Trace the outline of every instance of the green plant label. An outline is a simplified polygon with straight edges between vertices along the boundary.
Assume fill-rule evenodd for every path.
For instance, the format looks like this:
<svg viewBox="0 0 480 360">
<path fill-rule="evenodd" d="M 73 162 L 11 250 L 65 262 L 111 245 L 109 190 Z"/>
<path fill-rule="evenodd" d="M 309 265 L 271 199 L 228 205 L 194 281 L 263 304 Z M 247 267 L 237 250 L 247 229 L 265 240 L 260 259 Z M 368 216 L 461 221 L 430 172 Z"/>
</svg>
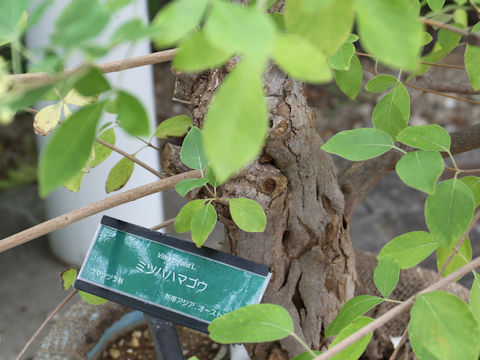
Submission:
<svg viewBox="0 0 480 360">
<path fill-rule="evenodd" d="M 244 306 L 260 302 L 271 275 L 267 266 L 205 247 L 197 248 L 193 243 L 181 240 L 109 217 L 104 216 L 75 284 L 76 288 L 137 309 L 146 313 L 202 331 L 207 332 L 208 324 L 218 317 Z"/>
</svg>

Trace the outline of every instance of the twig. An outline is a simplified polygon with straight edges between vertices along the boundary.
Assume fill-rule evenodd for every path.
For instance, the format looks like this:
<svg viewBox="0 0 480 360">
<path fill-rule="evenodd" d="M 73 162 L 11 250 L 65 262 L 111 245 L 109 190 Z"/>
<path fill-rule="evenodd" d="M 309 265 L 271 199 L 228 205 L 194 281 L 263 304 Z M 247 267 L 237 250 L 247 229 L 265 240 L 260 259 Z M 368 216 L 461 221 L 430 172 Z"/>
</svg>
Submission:
<svg viewBox="0 0 480 360">
<path fill-rule="evenodd" d="M 158 230 L 169 226 L 173 224 L 174 223 L 176 218 L 172 218 L 168 220 L 159 224 L 151 228 L 151 230 Z"/>
<path fill-rule="evenodd" d="M 135 157 L 118 148 L 113 145 L 108 143 L 101 139 L 97 138 L 96 141 L 101 144 L 120 154 L 135 163 L 147 170 L 158 177 L 162 179 L 166 177 L 165 175 L 152 168 L 148 165 L 141 161 Z"/>
<path fill-rule="evenodd" d="M 472 0 L 468 0 L 469 3 L 474 10 L 477 14 L 478 17 L 480 17 L 480 8 L 477 7 Z"/>
<path fill-rule="evenodd" d="M 414 303 L 416 296 L 425 293 L 441 289 L 448 284 L 455 281 L 480 266 L 480 257 L 477 257 L 469 263 L 442 279 L 429 286 L 423 290 L 407 299 L 406 301 L 390 310 L 361 329 L 343 340 L 320 355 L 314 358 L 314 360 L 324 360 L 328 359 L 339 352 L 385 324 L 400 315 L 409 310 Z"/>
<path fill-rule="evenodd" d="M 467 43 L 472 45 L 479 46 L 480 44 L 480 38 L 477 34 L 473 34 L 467 31 L 457 27 L 447 24 L 442 23 L 434 20 L 425 18 L 421 18 L 420 21 L 427 25 L 429 25 L 433 27 L 445 29 L 445 30 L 456 33 L 462 35 Z"/>
<path fill-rule="evenodd" d="M 136 138 L 140 141 L 147 145 L 147 146 L 151 147 L 156 150 L 160 152 L 161 152 L 161 149 L 155 146 L 150 142 L 149 142 L 138 136 L 135 136 L 135 138 Z"/>
<path fill-rule="evenodd" d="M 394 351 L 391 355 L 389 359 L 390 360 L 395 360 L 401 348 L 405 342 L 407 338 L 408 334 L 408 325 L 404 330 L 401 337 L 400 341 L 396 347 L 395 347 Z"/>
<path fill-rule="evenodd" d="M 21 358 L 29 347 L 38 336 L 40 333 L 50 321 L 68 302 L 71 298 L 78 293 L 78 290 L 74 290 L 66 296 L 48 316 L 28 341 L 18 355 L 17 354 L 16 360 L 20 360 Z"/>
<path fill-rule="evenodd" d="M 130 58 L 123 60 L 114 61 L 96 65 L 98 69 L 105 73 L 117 72 L 123 70 L 169 61 L 172 60 L 177 50 L 175 49 L 156 52 L 146 55 Z M 15 83 L 48 83 L 56 80 L 56 77 L 44 72 L 39 72 L 37 73 L 30 73 L 9 75 L 7 81 Z M 65 70 L 64 75 L 70 75 L 83 67 L 81 67 Z"/>
<path fill-rule="evenodd" d="M 175 102 L 176 102 L 186 105 L 192 105 L 192 102 L 180 99 L 173 97 L 172 96 L 172 101 Z"/>
<path fill-rule="evenodd" d="M 90 216 L 128 202 L 162 191 L 172 188 L 177 183 L 185 179 L 201 177 L 201 172 L 197 170 L 193 170 L 180 174 L 176 175 L 148 184 L 114 195 L 64 214 L 37 225 L 6 238 L 0 241 L 0 253 L 34 239 L 83 219 Z"/>
<path fill-rule="evenodd" d="M 480 169 L 456 169 L 452 167 L 444 165 L 446 166 L 444 166 L 447 170 L 452 171 L 453 171 L 461 173 L 473 173 L 480 172 Z"/>
<path fill-rule="evenodd" d="M 424 62 L 419 62 L 420 64 L 433 66 L 449 68 L 464 70 L 466 69 L 464 68 L 466 67 L 462 66 L 447 64 L 440 63 Z M 374 58 L 374 56 L 370 54 L 356 51 L 355 54 L 359 56 L 371 58 Z"/>
</svg>

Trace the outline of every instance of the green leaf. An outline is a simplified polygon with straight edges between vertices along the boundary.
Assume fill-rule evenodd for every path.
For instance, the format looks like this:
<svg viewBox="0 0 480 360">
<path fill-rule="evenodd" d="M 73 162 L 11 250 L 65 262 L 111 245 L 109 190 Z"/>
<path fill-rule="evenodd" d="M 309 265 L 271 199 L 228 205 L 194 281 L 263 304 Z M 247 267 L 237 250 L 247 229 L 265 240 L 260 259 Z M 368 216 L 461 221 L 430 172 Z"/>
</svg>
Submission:
<svg viewBox="0 0 480 360">
<path fill-rule="evenodd" d="M 432 125 L 410 126 L 402 130 L 397 136 L 397 140 L 409 146 L 420 149 L 435 151 L 442 151 L 449 152 L 451 143 L 450 136 L 444 128 L 436 124 L 430 124 Z"/>
<path fill-rule="evenodd" d="M 327 337 L 339 334 L 342 329 L 344 328 L 354 320 L 362 315 L 377 305 L 385 301 L 381 298 L 376 296 L 364 295 L 360 295 L 353 298 L 346 302 L 333 321 L 327 328 L 325 333 Z"/>
<path fill-rule="evenodd" d="M 314 0 L 288 0 L 285 6 L 285 21 L 288 32 L 297 34 L 303 37 L 317 47 L 328 56 L 333 55 L 345 41 L 350 33 L 353 25 L 354 17 L 354 9 L 355 1 L 351 0 L 326 0 L 322 1 Z"/>
<path fill-rule="evenodd" d="M 438 43 L 441 48 L 449 53 L 450 52 L 458 45 L 460 40 L 462 36 L 460 34 L 444 29 L 440 29 L 438 32 L 437 39 Z M 462 27 L 457 24 L 452 24 L 452 26 L 455 26 L 461 29 L 461 28 Z"/>
<path fill-rule="evenodd" d="M 444 162 L 442 157 L 439 152 L 420 150 L 407 153 L 396 163 L 396 171 L 398 175 L 404 183 L 414 188 L 432 195 L 435 190 L 435 183 L 443 172 L 444 168 Z"/>
<path fill-rule="evenodd" d="M 119 190 L 124 187 L 130 178 L 133 172 L 135 163 L 129 159 L 124 157 L 114 165 L 114 167 L 110 171 L 106 183 L 105 188 L 107 193 Z"/>
<path fill-rule="evenodd" d="M 260 153 L 267 133 L 268 121 L 268 114 L 264 98 L 263 85 L 260 76 L 252 72 L 248 62 L 244 59 L 226 78 L 215 96 L 206 115 L 203 130 L 203 136 L 205 152 L 209 159 L 209 163 L 216 176 L 219 183 L 223 183 L 231 176 L 241 169 L 256 157 Z"/>
<path fill-rule="evenodd" d="M 209 40 L 204 31 L 197 31 L 181 42 L 177 52 L 174 57 L 173 66 L 176 69 L 186 72 L 198 72 L 218 67 L 227 62 L 234 53 L 221 47 L 217 46 Z"/>
<path fill-rule="evenodd" d="M 152 26 L 158 30 L 156 32 L 152 38 L 157 47 L 164 48 L 174 44 L 183 37 L 199 25 L 204 15 L 208 2 L 207 0 L 176 0 L 165 5 L 157 14 L 152 22 Z"/>
<path fill-rule="evenodd" d="M 247 232 L 264 232 L 266 225 L 266 216 L 263 208 L 256 201 L 246 198 L 238 198 L 234 199 L 229 199 L 229 207 L 232 218 L 236 225 L 241 229 Z"/>
<path fill-rule="evenodd" d="M 132 136 L 147 136 L 150 130 L 149 121 L 147 113 L 141 102 L 134 96 L 124 91 L 118 91 L 116 102 L 116 106 L 118 110 L 118 119 L 120 126 Z"/>
<path fill-rule="evenodd" d="M 362 67 L 360 61 L 356 55 L 351 58 L 349 70 L 343 70 L 345 71 L 337 70 L 334 71 L 334 77 L 338 87 L 346 94 L 349 98 L 354 99 L 360 90 L 362 84 L 363 76 L 363 72 Z"/>
<path fill-rule="evenodd" d="M 67 291 L 73 284 L 77 276 L 77 272 L 76 268 L 72 266 L 62 271 L 61 276 L 62 288 L 63 286 L 64 291 Z"/>
<path fill-rule="evenodd" d="M 419 349 L 427 351 L 434 357 L 439 360 L 456 359 L 474 360 L 478 359 L 480 343 L 480 334 L 479 327 L 466 303 L 454 295 L 446 292 L 436 291 L 419 295 L 412 308 L 409 329 L 410 341 L 413 349 L 416 354 Z"/>
<path fill-rule="evenodd" d="M 382 130 L 388 133 L 394 140 L 398 133 L 408 125 L 410 114 L 410 98 L 408 92 L 403 84 L 398 82 L 376 105 L 372 114 L 372 121 L 376 129 Z"/>
<path fill-rule="evenodd" d="M 27 108 L 33 105 L 40 100 L 44 98 L 44 96 L 50 92 L 53 87 L 52 83 L 44 86 L 30 86 L 22 88 L 18 91 L 7 93 L 5 100 L 5 104 L 14 112 L 15 112 L 23 108 Z"/>
<path fill-rule="evenodd" d="M 24 13 L 28 8 L 31 0 L 2 0 L 0 3 L 0 46 L 10 42 L 21 34 L 20 30 L 18 25 L 21 20 Z"/>
<path fill-rule="evenodd" d="M 188 116 L 184 115 L 179 115 L 167 119 L 161 122 L 159 126 L 155 129 L 154 136 L 155 136 L 161 139 L 165 139 L 169 137 L 181 137 L 187 133 L 188 128 L 192 127 L 192 120 Z"/>
<path fill-rule="evenodd" d="M 289 314 L 283 307 L 273 304 L 256 304 L 243 307 L 222 316 L 213 320 L 208 329 L 210 338 L 216 342 L 225 344 L 232 343 L 245 343 L 273 341 L 282 339 L 294 333 L 293 323 Z"/>
<path fill-rule="evenodd" d="M 473 218 L 474 206 L 474 200 L 471 190 L 462 182 L 455 178 L 439 183 L 436 187 L 435 194 L 428 196 L 425 205 L 425 217 L 427 225 L 430 231 L 442 245 L 448 247 L 457 240 L 464 234 Z"/>
<path fill-rule="evenodd" d="M 366 84 L 365 88 L 368 92 L 375 93 L 380 93 L 385 91 L 389 88 L 396 84 L 398 80 L 394 77 L 390 75 L 382 74 L 373 78 Z"/>
<path fill-rule="evenodd" d="M 197 199 L 192 201 L 191 201 L 184 205 L 177 215 L 175 221 L 174 226 L 176 233 L 183 233 L 187 232 L 191 230 L 191 224 L 193 216 L 203 207 L 206 201 L 205 199 Z"/>
<path fill-rule="evenodd" d="M 372 333 L 369 333 L 360 339 L 344 349 L 329 359 L 336 360 L 357 360 L 362 355 L 366 348 L 372 337 Z M 372 318 L 362 316 L 354 320 L 344 328 L 341 331 L 331 344 L 330 347 L 334 346 L 349 336 L 358 331 L 373 321 Z"/>
<path fill-rule="evenodd" d="M 81 73 L 76 81 L 74 85 L 75 90 L 81 95 L 87 97 L 100 94 L 101 93 L 110 90 L 111 88 L 108 82 L 101 71 L 95 67 L 91 67 Z"/>
<path fill-rule="evenodd" d="M 469 27 L 468 26 L 468 14 L 466 10 L 464 9 L 455 9 L 453 15 L 454 15 L 453 18 L 454 23 L 461 24 L 463 28 Z"/>
<path fill-rule="evenodd" d="M 426 45 L 430 43 L 433 39 L 433 38 L 429 33 L 425 31 L 423 34 L 423 38 L 422 45 Z"/>
<path fill-rule="evenodd" d="M 452 259 L 447 266 L 445 270 L 442 274 L 443 278 L 468 263 L 472 260 L 472 249 L 470 241 L 468 235 L 460 247 L 459 251 Z M 446 262 L 450 255 L 454 250 L 458 243 L 458 241 L 449 248 L 442 246 L 440 246 L 437 251 L 437 269 L 440 271 Z"/>
<path fill-rule="evenodd" d="M 208 181 L 209 184 L 216 188 L 219 184 L 215 175 L 215 174 L 211 168 L 209 166 L 206 171 L 206 177 Z"/>
<path fill-rule="evenodd" d="M 79 291 L 79 295 L 81 296 L 84 301 L 92 305 L 101 305 L 109 301 L 107 300 L 102 298 L 82 291 Z"/>
<path fill-rule="evenodd" d="M 355 53 L 355 46 L 350 42 L 346 42 L 331 56 L 328 59 L 328 64 L 332 69 L 339 70 L 348 70 L 350 66 L 351 59 Z"/>
<path fill-rule="evenodd" d="M 480 179 L 479 177 L 471 176 L 467 176 L 460 179 L 460 180 L 469 187 L 473 194 L 474 198 L 474 206 L 475 208 L 479 206 L 480 204 Z"/>
<path fill-rule="evenodd" d="M 182 147 L 180 154 L 181 159 L 184 164 L 193 169 L 200 170 L 204 169 L 207 165 L 208 161 L 204 151 L 203 143 L 202 138 L 202 134 L 201 130 L 196 127 L 192 127 L 192 128 L 184 139 Z"/>
<path fill-rule="evenodd" d="M 90 168 L 93 168 L 97 166 L 105 160 L 111 153 L 113 150 L 98 142 L 94 142 L 94 152 L 95 156 L 93 160 L 89 165 Z M 114 146 L 116 142 L 116 137 L 115 133 L 114 128 L 106 130 L 98 136 L 98 138 Z"/>
<path fill-rule="evenodd" d="M 273 49 L 272 55 L 276 63 L 287 73 L 293 77 L 306 82 L 318 83 L 330 81 L 332 77 L 326 58 L 319 50 L 310 43 L 299 36 L 294 34 L 278 34 L 275 40 L 275 45 Z"/>
<path fill-rule="evenodd" d="M 90 155 L 93 142 L 95 138 L 96 128 L 103 110 L 104 102 L 100 102 L 82 108 L 66 120 L 53 134 L 45 146 L 39 160 L 39 184 L 41 196 L 45 196 L 50 193 L 53 189 L 72 178 L 77 172 L 81 170 L 86 163 Z"/>
<path fill-rule="evenodd" d="M 34 119 L 33 125 L 35 133 L 38 135 L 44 136 L 47 135 L 54 130 L 60 120 L 62 107 L 62 101 L 54 104 L 46 106 L 39 111 L 39 112 L 35 114 Z"/>
<path fill-rule="evenodd" d="M 426 258 L 441 245 L 434 238 L 432 234 L 422 231 L 415 231 L 413 232 L 405 233 L 393 239 L 383 247 L 378 255 L 378 259 L 384 259 L 390 257 L 394 258 L 400 267 L 400 269 L 407 269 L 417 265 Z"/>
<path fill-rule="evenodd" d="M 480 88 L 480 47 L 468 44 L 467 44 L 464 56 L 464 61 L 467 74 L 473 89 L 478 91 Z M 477 36 L 480 29 L 480 21 L 472 29 L 471 33 L 477 33 Z"/>
<path fill-rule="evenodd" d="M 437 12 L 441 10 L 445 2 L 445 0 L 427 0 L 427 3 L 431 10 L 435 12 Z"/>
<path fill-rule="evenodd" d="M 93 96 L 85 97 L 79 94 L 75 89 L 71 89 L 67 94 L 63 100 L 65 103 L 80 106 L 85 106 L 97 102 L 98 98 L 98 96 Z"/>
<path fill-rule="evenodd" d="M 400 269 L 399 265 L 395 259 L 391 257 L 382 257 L 379 261 L 375 269 L 374 276 L 374 282 L 377 288 L 384 298 L 388 298 L 388 297 L 395 288 L 399 279 Z"/>
<path fill-rule="evenodd" d="M 144 37 L 150 35 L 148 34 L 154 30 L 150 28 L 146 28 L 141 19 L 137 18 L 126 22 L 116 29 L 116 30 L 113 34 L 110 39 L 110 44 L 118 44 L 124 42 L 132 41 L 136 41 Z"/>
<path fill-rule="evenodd" d="M 217 219 L 217 214 L 214 207 L 210 204 L 206 204 L 198 211 L 193 215 L 191 222 L 192 239 L 197 247 L 201 247 L 208 237 L 213 230 L 215 226 Z"/>
<path fill-rule="evenodd" d="M 86 173 L 82 170 L 70 179 L 63 184 L 66 189 L 72 192 L 76 193 L 80 189 L 83 178 L 85 174 Z"/>
<path fill-rule="evenodd" d="M 480 275 L 475 271 L 473 271 L 474 276 L 474 280 L 472 286 L 472 288 L 470 294 L 469 302 L 470 308 L 474 316 L 479 324 L 480 324 Z"/>
<path fill-rule="evenodd" d="M 398 67 L 413 68 L 417 61 L 423 36 L 422 26 L 417 18 L 418 13 L 403 0 L 358 0 L 356 8 L 359 34 L 362 44 L 367 50 L 370 53 L 386 64 Z"/>
<path fill-rule="evenodd" d="M 208 182 L 208 180 L 204 178 L 197 178 L 193 179 L 185 179 L 181 181 L 175 185 L 175 189 L 182 197 L 184 196 L 190 191 L 196 188 L 200 187 L 204 185 Z"/>
<path fill-rule="evenodd" d="M 351 161 L 360 161 L 365 160 L 379 156 L 385 153 L 391 149 L 393 145 L 393 141 L 389 135 L 383 131 L 370 128 L 359 128 L 361 129 L 348 130 L 338 133 L 328 140 L 322 147 L 323 150 L 340 156 Z"/>
</svg>

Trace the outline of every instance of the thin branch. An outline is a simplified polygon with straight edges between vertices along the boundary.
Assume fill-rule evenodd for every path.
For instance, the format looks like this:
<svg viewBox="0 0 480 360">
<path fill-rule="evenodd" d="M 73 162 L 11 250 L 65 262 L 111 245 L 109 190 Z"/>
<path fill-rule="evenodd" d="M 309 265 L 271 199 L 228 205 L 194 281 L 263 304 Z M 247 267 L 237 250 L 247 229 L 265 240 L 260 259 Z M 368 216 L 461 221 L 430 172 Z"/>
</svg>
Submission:
<svg viewBox="0 0 480 360">
<path fill-rule="evenodd" d="M 454 171 L 460 173 L 473 173 L 480 172 L 480 169 L 456 169 L 452 167 L 448 166 L 445 165 L 445 169 L 449 170 L 450 171 Z"/>
<path fill-rule="evenodd" d="M 28 341 L 18 355 L 17 354 L 16 360 L 21 360 L 21 358 L 25 353 L 30 346 L 40 333 L 57 313 L 66 305 L 71 298 L 78 293 L 78 290 L 74 290 L 67 295 L 57 306 L 48 316 Z"/>
<path fill-rule="evenodd" d="M 118 148 L 113 145 L 108 143 L 101 139 L 97 138 L 96 141 L 101 144 L 120 154 L 135 163 L 147 170 L 158 177 L 162 179 L 166 177 L 165 175 L 152 168 L 148 165 L 141 161 L 135 157 Z"/>
<path fill-rule="evenodd" d="M 450 82 L 434 82 L 421 76 L 420 80 L 417 76 L 414 81 L 413 84 L 436 91 L 446 93 L 454 93 L 468 95 L 480 95 L 480 91 L 474 90 L 471 86 L 469 82 L 454 83 Z"/>
<path fill-rule="evenodd" d="M 155 230 L 156 231 L 163 228 L 167 227 L 173 224 L 174 224 L 176 218 L 172 218 L 168 220 L 159 224 L 151 228 L 151 230 Z"/>
<path fill-rule="evenodd" d="M 456 69 L 465 70 L 465 67 L 463 66 L 453 65 L 440 63 L 424 62 L 419 62 L 419 64 L 434 66 L 440 67 L 451 68 Z M 373 55 L 366 53 L 356 51 L 355 54 L 358 56 L 366 57 L 371 58 L 375 58 Z"/>
<path fill-rule="evenodd" d="M 320 355 L 314 358 L 314 360 L 326 360 L 357 341 L 368 334 L 379 328 L 391 320 L 397 317 L 410 309 L 413 305 L 416 297 L 421 294 L 441 289 L 450 283 L 455 281 L 480 266 L 480 257 L 477 257 L 468 264 L 453 272 L 444 278 L 438 281 L 416 294 L 407 299 L 406 301 L 390 310 L 361 329 L 343 340 Z"/>
<path fill-rule="evenodd" d="M 469 3 L 474 10 L 477 14 L 478 17 L 480 17 L 480 8 L 477 7 L 472 0 L 468 0 Z"/>
<path fill-rule="evenodd" d="M 142 138 L 138 136 L 135 136 L 135 138 L 136 138 L 140 141 L 147 145 L 147 146 L 151 147 L 156 150 L 160 152 L 161 152 L 161 149 L 155 146 L 150 142 L 145 140 Z M 153 136 L 152 137 L 153 139 Z"/>
<path fill-rule="evenodd" d="M 152 53 L 147 55 L 130 58 L 123 60 L 114 61 L 96 65 L 98 69 L 105 73 L 117 72 L 124 70 L 168 61 L 172 60 L 177 50 L 175 49 L 171 49 Z M 39 72 L 37 73 L 30 73 L 9 75 L 7 79 L 9 82 L 21 84 L 30 83 L 47 83 L 55 81 L 57 77 L 45 72 Z M 67 76 L 81 69 L 83 67 L 79 67 L 67 70 L 66 70 L 63 75 Z"/>
<path fill-rule="evenodd" d="M 408 325 L 404 330 L 401 337 L 400 341 L 396 347 L 395 347 L 394 351 L 390 357 L 389 360 L 395 360 L 398 355 L 399 352 L 406 340 L 408 335 Z"/>
<path fill-rule="evenodd" d="M 0 253 L 34 239 L 83 219 L 90 216 L 128 202 L 162 191 L 172 188 L 177 183 L 185 179 L 201 177 L 201 172 L 197 170 L 193 170 L 180 174 L 176 175 L 148 184 L 114 195 L 64 214 L 37 225 L 6 238 L 0 241 Z"/>
<path fill-rule="evenodd" d="M 480 38 L 477 34 L 473 34 L 467 31 L 457 27 L 447 24 L 442 23 L 434 20 L 425 18 L 421 18 L 420 21 L 427 25 L 429 25 L 436 28 L 441 28 L 446 30 L 452 32 L 462 35 L 467 43 L 472 45 L 479 46 L 480 46 Z"/>
</svg>

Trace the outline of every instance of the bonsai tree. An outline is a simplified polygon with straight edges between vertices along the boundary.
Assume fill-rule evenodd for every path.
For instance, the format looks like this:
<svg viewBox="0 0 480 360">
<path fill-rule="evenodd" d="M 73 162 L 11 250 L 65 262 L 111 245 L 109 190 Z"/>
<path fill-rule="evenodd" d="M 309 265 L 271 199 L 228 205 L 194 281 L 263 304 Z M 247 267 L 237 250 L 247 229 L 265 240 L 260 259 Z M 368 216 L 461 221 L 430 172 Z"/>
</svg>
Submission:
<svg viewBox="0 0 480 360">
<path fill-rule="evenodd" d="M 116 150 L 114 132 L 125 131 L 151 147 L 153 137 L 185 136 L 181 149 L 169 143 L 162 145 L 163 170 L 160 181 L 108 197 L 0 241 L 1 252 L 105 209 L 172 187 L 190 200 L 172 222 L 177 232 L 191 232 L 193 241 L 201 247 L 218 219 L 226 225 L 226 251 L 270 266 L 273 276 L 264 298 L 265 304 L 243 308 L 215 320 L 210 327 L 211 338 L 221 342 L 248 342 L 254 359 L 289 358 L 307 351 L 306 359 L 318 355 L 312 350 L 329 350 L 318 357 L 358 358 L 368 344 L 373 330 L 410 310 L 410 320 L 403 332 L 418 359 L 477 359 L 479 354 L 480 284 L 477 272 L 468 303 L 453 294 L 437 290 L 480 266 L 480 259 L 473 260 L 468 235 L 479 216 L 480 178 L 466 175 L 456 164 L 454 155 L 480 147 L 479 124 L 450 134 L 438 124 L 409 126 L 411 88 L 476 104 L 480 103 L 468 97 L 480 88 L 480 44 L 477 1 L 456 0 L 445 5 L 443 0 L 259 0 L 230 2 L 218 0 L 176 0 L 165 5 L 148 25 L 136 20 L 121 25 L 105 45 L 93 41 L 116 11 L 129 1 L 73 0 L 57 20 L 49 49 L 31 73 L 9 75 L 10 67 L 3 65 L 1 114 L 3 123 L 19 110 L 35 113 L 34 130 L 43 135 L 54 131 L 40 157 L 38 178 L 42 197 L 63 184 L 75 192 L 86 172 Z M 415 231 L 396 237 L 380 251 L 373 279 L 379 293 L 366 293 L 357 274 L 358 264 L 376 266 L 372 259 L 353 250 L 348 228 L 355 208 L 384 175 L 393 170 L 409 186 L 427 194 L 425 217 L 429 232 Z M 192 115 L 169 118 L 151 133 L 145 111 L 137 98 L 108 82 L 102 73 L 171 60 L 178 77 L 174 97 L 188 107 Z M 352 100 L 361 91 L 383 94 L 372 113 L 372 127 L 342 131 L 324 142 L 316 130 L 315 112 L 307 105 L 303 83 L 335 83 Z M 0 14 L 12 14 L 0 32 L 3 43 L 11 43 L 13 72 L 20 70 L 21 34 L 42 12 L 48 1 L 27 15 L 28 1 L 2 1 Z M 426 291 L 406 299 L 389 298 L 399 279 L 400 270 L 412 268 L 435 251 L 440 270 Z M 447 67 L 440 60 L 464 44 L 464 67 L 471 84 L 447 85 L 424 75 L 430 67 Z M 118 44 L 149 37 L 159 49 L 170 49 L 110 64 L 95 64 L 95 59 Z M 127 153 L 111 171 L 107 181 L 107 191 L 118 191 L 127 181 L 135 165 L 149 167 Z M 383 302 L 400 303 L 376 320 L 362 315 Z M 74 51 L 85 55 L 85 66 L 64 70 L 62 65 Z M 335 154 L 353 162 L 339 173 L 330 154 Z M 439 181 L 446 166 L 443 158 L 449 158 L 455 175 L 451 179 Z M 118 114 L 116 122 L 98 126 L 103 111 Z M 37 112 L 29 108 L 38 100 L 48 98 L 54 102 Z M 374 75 L 362 90 L 365 71 Z M 70 104 L 82 107 L 72 114 Z"/>
</svg>

